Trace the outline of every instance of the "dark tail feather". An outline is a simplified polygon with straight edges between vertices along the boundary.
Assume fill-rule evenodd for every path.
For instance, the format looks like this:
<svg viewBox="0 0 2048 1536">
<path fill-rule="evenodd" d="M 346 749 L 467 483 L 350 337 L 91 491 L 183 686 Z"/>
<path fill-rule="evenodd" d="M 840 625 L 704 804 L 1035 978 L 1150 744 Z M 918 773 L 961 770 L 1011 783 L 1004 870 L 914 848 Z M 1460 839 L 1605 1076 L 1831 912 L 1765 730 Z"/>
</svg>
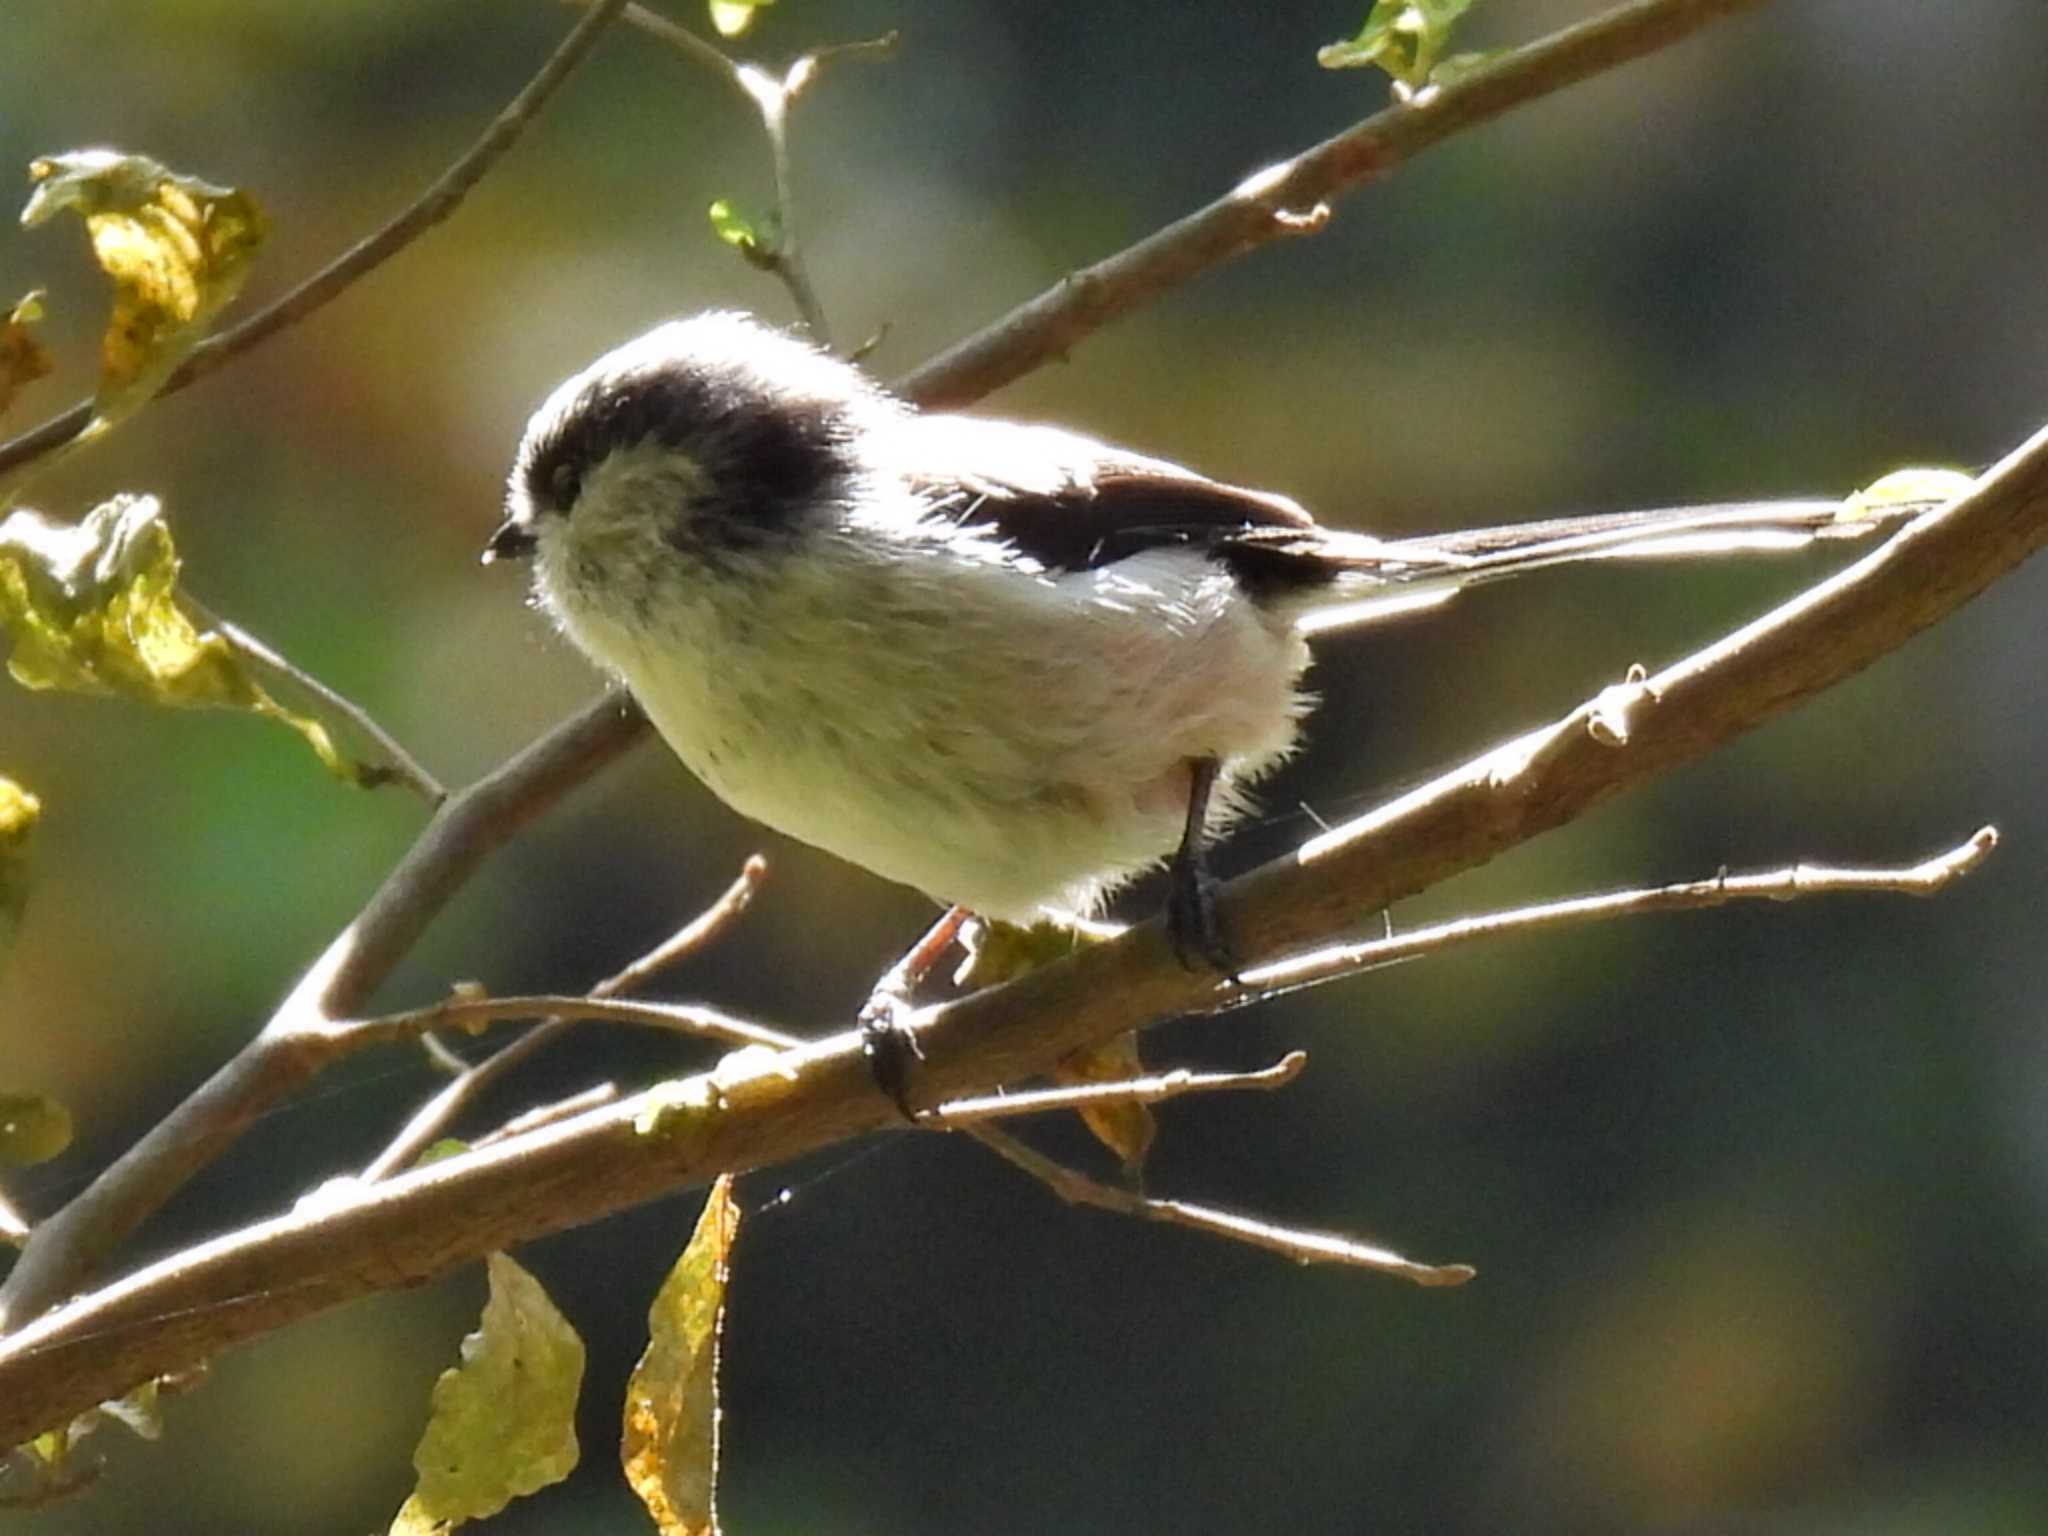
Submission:
<svg viewBox="0 0 2048 1536">
<path fill-rule="evenodd" d="M 1706 558 L 1730 554 L 1797 549 L 1821 539 L 1857 539 L 1931 510 L 1938 501 L 1898 501 L 1855 510 L 1841 501 L 1803 500 L 1710 505 L 1559 518 L 1395 540 L 1336 533 L 1309 540 L 1280 531 L 1253 536 L 1264 557 L 1297 565 L 1306 629 L 1317 630 L 1365 623 L 1442 602 L 1463 589 L 1541 568 L 1599 560 Z"/>
</svg>

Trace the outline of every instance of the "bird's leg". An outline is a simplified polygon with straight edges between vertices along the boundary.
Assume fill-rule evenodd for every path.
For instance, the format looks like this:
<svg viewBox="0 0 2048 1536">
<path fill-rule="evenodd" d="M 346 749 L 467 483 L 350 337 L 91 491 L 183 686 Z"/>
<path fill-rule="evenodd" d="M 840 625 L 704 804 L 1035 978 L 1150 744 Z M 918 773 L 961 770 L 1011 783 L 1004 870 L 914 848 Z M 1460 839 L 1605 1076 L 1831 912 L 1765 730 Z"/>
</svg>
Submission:
<svg viewBox="0 0 2048 1536">
<path fill-rule="evenodd" d="M 1166 906 L 1167 936 L 1183 966 L 1190 971 L 1212 969 L 1237 982 L 1238 961 L 1220 926 L 1214 898 L 1215 879 L 1209 869 L 1206 854 L 1208 808 L 1222 766 L 1218 757 L 1191 758 L 1189 800 L 1183 837 L 1169 864 L 1170 883 Z"/>
<path fill-rule="evenodd" d="M 858 1020 L 864 1057 L 876 1085 L 892 1099 L 905 1119 L 915 1124 L 916 1117 L 907 1100 L 910 1061 L 923 1059 L 914 1037 L 903 1024 L 915 991 L 959 933 L 970 914 L 965 907 L 954 905 L 884 974 L 861 1009 Z"/>
</svg>

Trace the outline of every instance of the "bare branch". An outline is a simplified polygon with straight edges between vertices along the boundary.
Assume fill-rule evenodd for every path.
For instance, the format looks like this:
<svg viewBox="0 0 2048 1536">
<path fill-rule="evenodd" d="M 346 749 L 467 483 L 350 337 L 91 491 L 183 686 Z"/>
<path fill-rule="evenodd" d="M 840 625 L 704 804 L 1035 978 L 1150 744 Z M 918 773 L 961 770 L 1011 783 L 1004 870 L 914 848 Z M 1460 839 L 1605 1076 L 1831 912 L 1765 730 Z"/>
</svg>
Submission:
<svg viewBox="0 0 2048 1536">
<path fill-rule="evenodd" d="M 1181 1068 L 1124 1081 L 1053 1087 L 952 1100 L 919 1113 L 918 1124 L 942 1130 L 960 1128 L 996 1119 L 1118 1104 L 1154 1104 L 1192 1093 L 1277 1089 L 1292 1083 L 1306 1066 L 1307 1052 L 1296 1050 L 1266 1069 L 1236 1072 L 1202 1072 Z"/>
<path fill-rule="evenodd" d="M 364 1000 L 484 858 L 568 792 L 642 739 L 645 719 L 623 696 L 605 695 L 478 782 L 451 796 L 361 912 L 311 967 L 260 1034 L 95 1179 L 86 1190 L 38 1226 L 0 1291 L 0 1329 L 51 1306 L 97 1268 L 119 1239 L 236 1139 L 267 1107 L 284 1098 L 336 1058 L 326 1028 Z"/>
<path fill-rule="evenodd" d="M 1180 1226 L 1274 1252 L 1301 1264 L 1334 1263 L 1393 1275 L 1426 1287 L 1460 1286 L 1475 1277 L 1477 1271 L 1467 1264 L 1440 1266 L 1419 1263 L 1391 1251 L 1343 1235 L 1293 1227 L 1193 1203 L 1148 1197 L 1094 1180 L 1047 1157 L 1017 1139 L 987 1126 L 976 1127 L 975 1138 L 1071 1204 L 1089 1206 L 1144 1220 Z"/>
<path fill-rule="evenodd" d="M 333 1048 L 348 1053 L 445 1029 L 481 1029 L 493 1023 L 534 1019 L 602 1021 L 640 1025 L 740 1046 L 753 1045 L 777 1050 L 804 1044 L 800 1038 L 698 1005 L 614 999 L 593 995 L 532 995 L 507 997 L 452 997 L 422 1008 L 365 1019 L 341 1021 L 328 1026 L 327 1034 Z"/>
<path fill-rule="evenodd" d="M 278 1049 L 298 1025 L 345 1016 L 375 987 L 487 853 L 576 785 L 644 738 L 647 723 L 636 707 L 608 695 L 586 707 L 490 776 L 450 799 L 363 911 L 315 964 L 259 1037 L 110 1167 L 78 1198 L 41 1225 L 0 1291 L 0 1328 L 58 1302 L 185 1179 L 220 1153 L 261 1110 L 302 1083 L 323 1062 L 319 1051 Z M 1761 0 L 1635 0 L 1620 10 L 1534 46 L 1552 60 L 1534 75 L 1504 64 L 1405 112 L 1461 113 L 1460 127 L 1685 37 L 1706 22 L 1745 9 Z M 1109 318 L 1106 314 L 1073 331 L 1075 318 L 1043 298 L 1026 305 L 905 380 L 901 391 L 921 405 L 960 404 L 1014 377 Z M 1179 221 L 1103 265 L 1140 267 L 1152 275 L 1121 290 L 1117 314 L 1147 302 L 1249 246 L 1206 233 L 1213 210 Z M 1172 999 L 1168 1012 L 1207 1005 L 1209 986 L 1175 969 L 1176 986 L 1157 981 L 1147 991 Z M 1349 134 L 1308 154 L 1382 168 L 1369 135 L 1352 146 Z M 1278 954 L 1341 928 L 1343 920 L 1322 912 L 1320 930 L 1309 924 L 1248 954 Z M 1130 1017 L 1147 1016 L 1148 998 L 1133 996 Z M 982 1083 L 1025 1075 L 1014 1071 L 982 1079 Z M 0 470 L 17 461 L 0 448 Z M 1352 903 L 1340 888 L 1332 904 Z"/>
<path fill-rule="evenodd" d="M 1711 879 L 1557 901 L 1459 919 L 1376 940 L 1331 946 L 1243 972 L 1244 992 L 1232 1002 L 1249 1004 L 1403 961 L 1425 957 L 1477 941 L 1635 915 L 1716 907 L 1739 901 L 1787 902 L 1805 897 L 1863 891 L 1931 897 L 1981 865 L 1998 843 L 1997 830 L 1987 826 L 1953 849 L 1916 864 L 1902 867 L 1837 867 L 1802 863 L 1774 871 L 1740 876 L 1720 875 Z"/>
<path fill-rule="evenodd" d="M 507 1120 L 502 1126 L 477 1138 L 473 1145 L 487 1147 L 616 1101 L 621 1093 L 616 1083 L 603 1082 L 557 1101 L 530 1109 Z"/>
<path fill-rule="evenodd" d="M 1290 159 L 1254 174 L 1222 197 L 1117 254 L 1078 272 L 896 381 L 897 390 L 929 407 L 957 409 L 1068 353 L 1090 334 L 1204 272 L 1274 241 L 1315 231 L 1327 220 L 1327 201 L 1369 184 L 1445 138 L 1603 71 L 1667 47 L 1709 24 L 1756 7 L 1764 0 L 1634 0 L 1506 54 L 1468 77 L 1394 106 Z"/>
<path fill-rule="evenodd" d="M 758 853 L 747 858 L 738 877 L 712 905 L 660 944 L 593 988 L 591 997 L 612 997 L 639 989 L 661 971 L 693 955 L 721 935 L 746 911 L 768 874 L 768 862 Z"/>
<path fill-rule="evenodd" d="M 205 628 L 215 631 L 244 662 L 308 693 L 351 724 L 384 755 L 387 765 L 380 770 L 386 778 L 406 785 L 435 807 L 447 798 L 447 790 L 418 760 L 362 707 L 289 660 L 248 631 L 225 619 L 186 593 L 180 593 L 184 604 Z"/>
<path fill-rule="evenodd" d="M 271 1219 L 154 1264 L 0 1338 L 0 1443 L 14 1443 L 140 1381 L 367 1292 L 421 1282 L 489 1250 L 583 1223 L 726 1171 L 743 1172 L 896 1123 L 896 1107 L 874 1089 L 855 1030 L 788 1052 L 736 1051 L 710 1072 L 625 1099 L 495 1147 L 474 1150 L 368 1187 L 319 1211 Z M 1847 678 L 1951 612 L 2048 542 L 2048 429 L 1983 476 L 1975 489 L 1831 579 L 1649 679 L 1625 745 L 1612 745 L 1588 729 L 1592 704 L 1224 886 L 1223 919 L 1250 959 L 1285 951 L 1495 855 L 1776 717 L 1818 690 Z M 926 1010 L 915 1023 L 924 1054 L 919 1084 L 940 1097 L 1045 1070 L 1074 1049 L 1140 1024 L 1215 1005 L 1217 988 L 1182 969 L 1156 919 L 1015 981 Z"/>
<path fill-rule="evenodd" d="M 470 148 L 405 211 L 309 279 L 255 315 L 199 344 L 158 393 L 158 398 L 176 392 L 282 330 L 311 315 L 450 214 L 505 153 L 594 46 L 601 32 L 623 7 L 623 0 L 595 0 L 547 61 Z M 93 402 L 85 401 L 0 447 L 0 475 L 53 451 L 80 435 L 93 416 Z"/>
<path fill-rule="evenodd" d="M 418 1110 L 362 1173 L 366 1182 L 382 1178 L 410 1164 L 480 1092 L 561 1036 L 576 1018 L 603 1018 L 681 1028 L 736 1043 L 778 1046 L 799 1043 L 789 1037 L 703 1009 L 691 1009 L 689 1023 L 602 1011 L 590 1012 L 592 1003 L 633 989 L 718 936 L 745 911 L 767 871 L 766 861 L 756 854 L 748 859 L 739 876 L 714 904 L 665 941 L 592 989 L 587 999 L 574 999 L 570 1008 L 537 1007 L 512 1016 L 551 1015 L 524 1036 L 479 1063 L 463 1065 L 452 1081 Z M 443 1015 L 423 1025 L 429 1030 L 460 1022 Z M 419 1012 L 429 1016 L 449 1006 L 445 1003 Z"/>
</svg>

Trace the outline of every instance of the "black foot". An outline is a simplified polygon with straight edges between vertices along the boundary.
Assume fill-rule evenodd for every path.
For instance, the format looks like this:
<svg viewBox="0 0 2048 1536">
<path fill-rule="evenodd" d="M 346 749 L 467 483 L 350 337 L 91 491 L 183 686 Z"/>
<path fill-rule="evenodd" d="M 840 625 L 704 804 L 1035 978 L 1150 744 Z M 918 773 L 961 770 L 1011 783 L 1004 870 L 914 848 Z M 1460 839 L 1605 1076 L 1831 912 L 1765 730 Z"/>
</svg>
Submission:
<svg viewBox="0 0 2048 1536">
<path fill-rule="evenodd" d="M 1241 982 L 1236 955 L 1222 932 L 1215 901 L 1215 881 L 1206 861 L 1206 830 L 1209 802 L 1222 768 L 1218 758 L 1191 759 L 1189 800 L 1183 838 L 1169 865 L 1170 883 L 1166 912 L 1168 938 L 1183 967 L 1190 971 L 1214 970 L 1236 984 Z"/>
<path fill-rule="evenodd" d="M 908 1007 L 907 1001 L 884 988 L 873 993 L 860 1011 L 858 1021 L 864 1058 L 876 1086 L 891 1099 L 906 1122 L 917 1124 L 917 1117 L 907 1098 L 912 1061 L 923 1060 L 914 1035 L 900 1022 Z"/>
<path fill-rule="evenodd" d="M 1234 983 L 1240 983 L 1238 959 L 1221 926 L 1215 900 L 1216 882 L 1198 848 L 1192 851 L 1184 845 L 1169 864 L 1170 883 L 1166 906 L 1167 937 L 1183 967 L 1190 971 L 1214 970 Z"/>
</svg>

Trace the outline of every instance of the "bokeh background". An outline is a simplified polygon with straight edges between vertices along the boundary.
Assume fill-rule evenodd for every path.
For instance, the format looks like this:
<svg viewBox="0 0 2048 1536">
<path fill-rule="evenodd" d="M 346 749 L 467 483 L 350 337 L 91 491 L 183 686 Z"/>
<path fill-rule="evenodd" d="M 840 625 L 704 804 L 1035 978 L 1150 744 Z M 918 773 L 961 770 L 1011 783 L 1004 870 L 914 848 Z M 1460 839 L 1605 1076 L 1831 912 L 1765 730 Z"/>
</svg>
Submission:
<svg viewBox="0 0 2048 1536">
<path fill-rule="evenodd" d="M 1996 821 L 2007 839 L 1987 870 L 1932 904 L 1872 898 L 1669 918 L 1492 947 L 1151 1036 L 1154 1058 L 1248 1066 L 1304 1045 L 1311 1071 L 1288 1093 L 1173 1106 L 1153 1168 L 1156 1189 L 1362 1233 L 1481 1274 L 1456 1293 L 1317 1269 L 1063 1206 L 969 1145 L 897 1134 L 743 1183 L 750 1204 L 795 1190 L 744 1233 L 727 1336 L 726 1527 L 734 1533 L 1128 1531 L 2015 1533 L 2048 1530 L 2048 969 L 2039 568 L 1852 683 L 1703 764 L 1396 912 L 1398 923 L 1519 899 L 1808 858 L 1910 859 Z M 1204 278 L 992 400 L 1299 496 L 1332 521 L 1400 532 L 1601 507 L 1851 488 L 1903 463 L 1986 464 L 2048 417 L 2048 12 L 2035 0 L 1789 0 L 1465 136 L 1340 206 L 1329 229 Z M 646 38 L 620 31 L 457 216 L 340 302 L 43 481 L 33 501 L 72 516 L 118 488 L 165 498 L 197 593 L 368 705 L 451 783 L 482 772 L 589 696 L 595 679 L 520 601 L 516 573 L 474 565 L 524 416 L 558 377 L 661 316 L 720 303 L 788 318 L 781 291 L 710 238 L 708 202 L 766 203 L 760 134 L 723 88 Z M 809 257 L 832 320 L 889 374 L 1381 102 L 1379 77 L 1318 71 L 1314 49 L 1356 29 L 1365 0 L 1283 6 L 782 0 L 745 46 L 765 58 L 901 27 L 897 58 L 840 67 L 800 106 L 794 135 Z M 416 801 L 338 788 L 275 726 L 0 690 L 0 766 L 45 798 L 34 904 L 0 986 L 0 1078 L 68 1101 L 81 1133 L 64 1159 L 8 1181 L 31 1211 L 50 1210 L 239 1045 L 420 828 Z M 276 221 L 246 311 L 409 201 L 522 83 L 570 19 L 546 1 L 14 0 L 0 27 L 0 163 L 106 142 L 257 191 Z M 775 872 L 752 917 L 671 989 L 811 1032 L 838 1028 L 929 904 L 737 820 L 654 749 L 578 793 L 472 882 L 381 995 L 396 1007 L 473 976 L 496 988 L 579 988 L 664 934 L 763 849 Z M 1795 561 L 1565 574 L 1467 600 L 1443 616 L 1324 647 L 1319 726 L 1224 865 L 1247 866 L 1335 817 L 1716 633 L 1826 568 Z M 122 1442 L 90 1495 L 0 1527 L 91 1533 L 380 1529 L 404 1496 L 427 1393 L 481 1300 L 476 1273 L 354 1306 L 225 1358 L 155 1447 Z M 684 1195 L 521 1252 L 593 1342 L 582 1472 L 497 1522 L 505 1532 L 641 1529 L 613 1462 L 617 1399 L 651 1293 L 697 1204 Z M 270 1211 L 365 1158 L 436 1081 L 412 1054 L 359 1061 L 267 1121 L 130 1245 L 135 1260 Z M 0 238 L 0 298 L 44 285 L 66 371 L 15 411 L 17 431 L 86 387 L 102 293 L 75 223 Z M 685 1063 L 680 1047 L 593 1029 L 520 1080 L 498 1112 L 604 1079 L 641 1082 Z M 1474 41 L 1525 39 L 1595 7 L 1539 0 L 1482 11 Z"/>
</svg>

